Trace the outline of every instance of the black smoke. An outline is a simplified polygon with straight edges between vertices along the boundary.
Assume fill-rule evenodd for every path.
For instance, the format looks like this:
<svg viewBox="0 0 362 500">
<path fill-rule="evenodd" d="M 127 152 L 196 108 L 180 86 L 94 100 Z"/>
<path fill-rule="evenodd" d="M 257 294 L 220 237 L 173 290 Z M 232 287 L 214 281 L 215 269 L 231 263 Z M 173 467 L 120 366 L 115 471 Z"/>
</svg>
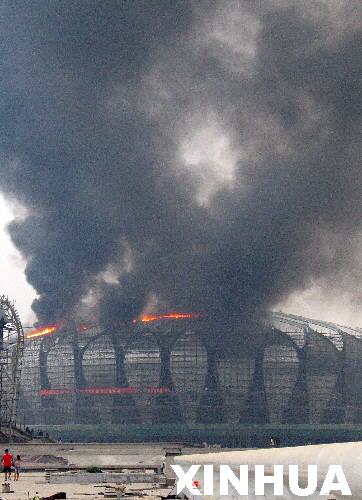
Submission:
<svg viewBox="0 0 362 500">
<path fill-rule="evenodd" d="M 278 303 L 283 297 L 315 280 L 336 280 L 342 273 L 353 293 L 356 256 L 362 227 L 362 173 L 360 164 L 361 88 L 361 25 L 357 25 L 361 10 L 359 2 L 237 2 L 137 1 L 4 1 L 1 10 L 2 81 L 1 86 L 1 191 L 28 207 L 28 218 L 16 220 L 8 227 L 13 241 L 27 259 L 26 277 L 40 295 L 32 305 L 40 322 L 53 321 L 78 313 L 83 299 L 92 295 L 91 305 L 101 316 L 121 320 L 134 318 L 148 307 L 156 311 L 177 310 L 202 312 L 211 317 L 245 318 Z M 210 153 L 219 133 L 226 137 L 235 160 L 232 180 L 222 181 L 222 158 L 210 171 Z M 204 150 L 193 168 L 181 151 Z M 207 136 L 197 135 L 201 129 L 216 131 Z"/>
</svg>

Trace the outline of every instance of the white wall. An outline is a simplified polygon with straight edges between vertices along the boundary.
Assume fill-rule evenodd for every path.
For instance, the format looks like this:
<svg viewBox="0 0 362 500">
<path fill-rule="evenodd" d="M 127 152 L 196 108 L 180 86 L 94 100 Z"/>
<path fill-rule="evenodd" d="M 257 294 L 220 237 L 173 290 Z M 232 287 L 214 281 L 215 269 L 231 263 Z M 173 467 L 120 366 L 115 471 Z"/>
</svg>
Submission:
<svg viewBox="0 0 362 500">
<path fill-rule="evenodd" d="M 330 465 L 342 465 L 347 480 L 352 492 L 352 497 L 341 496 L 337 491 L 324 498 L 345 498 L 362 499 L 362 442 L 346 443 L 315 445 L 297 447 L 265 449 L 199 454 L 176 457 L 174 462 L 181 466 L 184 470 L 188 470 L 189 466 L 193 464 L 215 464 L 214 471 L 215 476 L 214 485 L 214 496 L 204 497 L 198 496 L 194 498 L 224 499 L 233 498 L 260 498 L 264 497 L 254 495 L 252 490 L 254 481 L 253 474 L 254 466 L 258 464 L 266 466 L 266 473 L 272 473 L 272 465 L 284 465 L 285 479 L 284 484 L 288 485 L 288 466 L 295 464 L 299 466 L 300 487 L 306 487 L 306 478 L 307 466 L 314 464 L 318 466 L 318 492 Z M 217 493 L 219 487 L 218 464 L 229 465 L 239 476 L 239 464 L 249 464 L 250 478 L 249 482 L 250 488 L 249 495 L 244 497 L 236 494 L 221 497 Z M 280 499 L 301 498 L 291 494 L 286 485 L 283 496 L 274 497 L 272 487 L 267 488 L 265 498 L 276 498 Z M 195 479 L 199 480 L 202 490 L 203 478 L 203 469 L 201 468 Z M 306 498 L 323 498 L 322 495 L 317 494 Z"/>
</svg>

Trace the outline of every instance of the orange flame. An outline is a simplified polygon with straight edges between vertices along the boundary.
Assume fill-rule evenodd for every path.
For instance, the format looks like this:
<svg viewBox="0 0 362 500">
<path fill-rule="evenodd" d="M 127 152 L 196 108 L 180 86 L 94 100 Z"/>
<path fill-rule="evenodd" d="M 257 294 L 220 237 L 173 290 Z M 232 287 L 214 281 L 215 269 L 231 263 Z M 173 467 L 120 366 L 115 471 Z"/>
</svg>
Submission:
<svg viewBox="0 0 362 500">
<path fill-rule="evenodd" d="M 57 323 L 59 324 L 50 325 L 40 328 L 29 333 L 26 337 L 26 339 L 35 339 L 37 338 L 51 335 L 59 331 L 60 328 L 64 327 L 65 323 Z M 89 325 L 83 324 L 81 324 L 77 326 L 76 330 L 78 333 L 86 331 L 89 329 Z"/>
<path fill-rule="evenodd" d="M 139 318 L 132 321 L 133 323 L 140 322 L 146 323 L 165 319 L 179 320 L 182 319 L 196 319 L 200 318 L 200 314 L 192 313 L 167 313 L 169 314 L 157 315 L 143 315 L 139 317 Z"/>
<path fill-rule="evenodd" d="M 145 323 L 161 320 L 168 319 L 174 320 L 189 319 L 197 319 L 201 317 L 201 314 L 197 313 L 167 313 L 169 314 L 157 315 L 143 315 L 136 319 L 132 320 L 132 323 L 136 323 L 140 322 Z M 35 339 L 51 335 L 59 331 L 59 329 L 65 324 L 53 324 L 55 325 L 50 325 L 34 330 L 27 335 L 25 339 Z M 78 333 L 88 330 L 89 326 L 90 325 L 82 324 L 77 327 Z"/>
<path fill-rule="evenodd" d="M 29 333 L 26 337 L 26 339 L 31 339 L 50 335 L 57 332 L 59 328 L 59 325 L 48 325 L 48 326 L 41 328 L 35 330 Z"/>
</svg>

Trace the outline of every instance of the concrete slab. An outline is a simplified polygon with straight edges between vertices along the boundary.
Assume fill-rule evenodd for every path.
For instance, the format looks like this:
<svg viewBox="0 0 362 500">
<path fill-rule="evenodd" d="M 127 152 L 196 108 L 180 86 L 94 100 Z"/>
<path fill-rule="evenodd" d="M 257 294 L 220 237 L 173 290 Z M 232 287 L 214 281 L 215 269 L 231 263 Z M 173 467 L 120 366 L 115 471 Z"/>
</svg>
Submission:
<svg viewBox="0 0 362 500">
<path fill-rule="evenodd" d="M 120 483 L 127 484 L 142 483 L 161 484 L 166 482 L 163 475 L 150 474 L 144 473 L 75 473 L 73 474 L 52 474 L 47 481 L 51 484 L 84 484 L 107 483 Z"/>
</svg>

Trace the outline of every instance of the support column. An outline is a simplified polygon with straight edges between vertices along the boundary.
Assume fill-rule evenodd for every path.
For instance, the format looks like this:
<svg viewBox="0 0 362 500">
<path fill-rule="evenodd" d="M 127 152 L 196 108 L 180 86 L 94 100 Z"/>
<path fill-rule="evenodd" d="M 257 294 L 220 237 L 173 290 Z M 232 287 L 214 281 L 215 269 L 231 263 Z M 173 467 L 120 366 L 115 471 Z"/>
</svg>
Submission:
<svg viewBox="0 0 362 500">
<path fill-rule="evenodd" d="M 129 423 L 136 423 L 139 421 L 139 417 L 133 394 L 128 394 L 127 394 L 126 390 L 124 394 L 117 394 L 112 397 L 112 410 L 111 419 L 112 423 L 120 424 Z M 123 337 L 121 332 L 113 332 L 111 336 L 113 346 L 115 355 L 115 387 L 120 388 L 129 388 L 124 362 L 125 360 L 124 346 L 125 342 L 125 338 Z"/>
<path fill-rule="evenodd" d="M 321 423 L 332 424 L 343 424 L 345 420 L 346 410 L 346 382 L 345 378 L 346 356 L 346 348 L 345 339 L 343 339 L 343 348 L 338 354 L 338 370 L 336 378 L 336 381 L 331 398 L 322 416 Z"/>
<path fill-rule="evenodd" d="M 42 420 L 44 424 L 53 424 L 62 423 L 61 418 L 59 414 L 57 396 L 53 395 L 46 395 L 47 390 L 51 389 L 51 386 L 48 374 L 48 365 L 47 365 L 49 350 L 49 345 L 47 350 L 44 342 L 41 342 L 39 353 L 39 366 L 40 388 L 40 400 L 41 404 Z"/>
<path fill-rule="evenodd" d="M 77 330 L 76 330 L 75 325 L 72 325 L 73 330 L 72 335 L 72 344 L 74 364 L 75 395 L 75 402 L 74 417 L 75 423 L 94 423 L 99 421 L 99 417 L 93 396 L 85 394 L 82 390 L 86 388 L 87 384 L 84 373 L 83 366 L 83 358 L 84 350 L 79 346 Z"/>
<path fill-rule="evenodd" d="M 255 360 L 254 376 L 249 388 L 248 395 L 240 417 L 240 423 L 254 423 L 252 424 L 261 423 L 259 424 L 268 423 L 270 419 L 266 396 L 265 390 L 263 364 L 265 347 L 265 343 L 264 340 L 262 344 L 257 350 Z"/>
<path fill-rule="evenodd" d="M 177 395 L 175 394 L 170 365 L 171 347 L 170 345 L 165 345 L 159 342 L 160 356 L 160 371 L 159 388 L 161 392 L 155 396 L 152 408 L 152 419 L 153 423 L 182 423 L 183 421 L 181 409 Z"/>
<path fill-rule="evenodd" d="M 309 423 L 310 416 L 309 403 L 309 398 L 307 378 L 307 344 L 302 348 L 297 349 L 299 365 L 297 380 L 284 413 L 283 419 L 283 423 L 300 424 Z"/>
<path fill-rule="evenodd" d="M 209 344 L 210 345 L 206 345 L 207 355 L 207 371 L 204 388 L 200 401 L 200 405 L 198 411 L 197 422 L 205 424 L 218 423 L 223 423 L 225 420 L 223 399 L 220 390 L 218 379 L 218 375 L 216 359 L 217 353 L 217 346 Z"/>
</svg>

